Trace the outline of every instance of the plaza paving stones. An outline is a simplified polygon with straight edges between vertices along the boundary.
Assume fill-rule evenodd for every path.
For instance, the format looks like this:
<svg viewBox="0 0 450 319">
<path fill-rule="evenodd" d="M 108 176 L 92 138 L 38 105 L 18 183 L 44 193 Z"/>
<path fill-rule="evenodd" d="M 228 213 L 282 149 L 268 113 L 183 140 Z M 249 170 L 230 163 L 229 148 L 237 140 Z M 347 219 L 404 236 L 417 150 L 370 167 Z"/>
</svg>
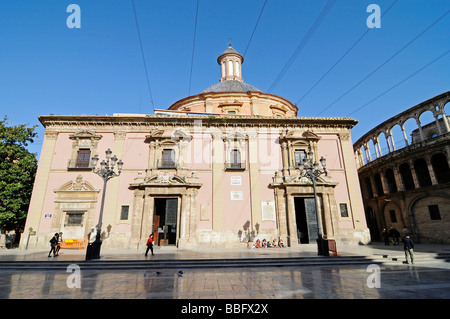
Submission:
<svg viewBox="0 0 450 319">
<path fill-rule="evenodd" d="M 89 269 L 79 271 L 79 287 L 74 287 L 73 275 L 72 271 L 59 270 L 26 270 L 4 269 L 0 271 L 0 299 L 175 299 L 254 300 L 328 299 L 450 299 L 450 264 L 446 258 L 437 258 L 450 252 L 449 246 L 418 246 L 416 265 L 408 265 L 401 263 L 404 258 L 401 247 L 369 246 L 345 249 L 341 248 L 340 254 L 345 256 L 360 255 L 375 257 L 384 263 L 372 265 L 373 269 L 368 268 L 372 264 L 350 265 L 326 265 L 271 267 L 248 267 L 196 268 L 183 269 L 183 276 L 178 276 L 178 268 L 162 269 Z M 301 249 L 261 249 L 257 251 L 242 249 L 217 251 L 211 250 L 180 251 L 171 248 L 155 250 L 156 255 L 146 259 L 142 253 L 134 251 L 103 251 L 102 260 L 142 260 L 175 259 L 215 258 L 219 255 L 224 258 L 254 257 L 259 258 L 295 256 L 316 256 L 315 247 L 312 245 Z M 35 261 L 46 261 L 50 263 L 58 260 L 76 263 L 84 260 L 83 251 L 66 251 L 59 257 L 46 258 L 46 252 L 28 251 L 18 251 L 0 252 L 0 262 Z"/>
<path fill-rule="evenodd" d="M 342 266 L 336 267 L 304 267 L 300 269 L 293 267 L 274 269 L 249 268 L 245 269 L 186 269 L 180 278 L 177 274 L 177 269 L 163 270 L 158 274 L 154 271 L 85 271 L 81 273 L 81 288 L 69 288 L 67 282 L 71 273 L 59 271 L 34 271 L 18 272 L 12 271 L 2 272 L 0 276 L 0 299 L 50 299 L 101 299 L 105 298 L 124 299 L 284 299 L 392 299 L 431 298 L 446 299 L 450 298 L 450 268 L 427 266 L 395 265 L 395 266 L 380 266 L 380 288 L 372 288 L 366 283 L 370 274 L 365 267 Z"/>
</svg>

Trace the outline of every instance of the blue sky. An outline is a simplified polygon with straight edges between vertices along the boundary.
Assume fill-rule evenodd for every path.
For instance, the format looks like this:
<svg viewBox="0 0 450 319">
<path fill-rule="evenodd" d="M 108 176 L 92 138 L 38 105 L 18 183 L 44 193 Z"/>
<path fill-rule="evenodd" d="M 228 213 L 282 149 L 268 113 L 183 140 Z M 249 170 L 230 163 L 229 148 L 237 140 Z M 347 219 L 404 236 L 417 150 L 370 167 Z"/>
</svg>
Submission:
<svg viewBox="0 0 450 319">
<path fill-rule="evenodd" d="M 10 124 L 39 125 L 37 141 L 28 148 L 38 154 L 42 146 L 44 131 L 38 120 L 39 115 L 138 113 L 152 114 L 154 109 L 165 109 L 178 100 L 198 93 L 219 80 L 220 72 L 216 59 L 226 48 L 230 37 L 235 49 L 245 56 L 243 67 L 243 80 L 263 91 L 279 95 L 299 105 L 299 116 L 349 116 L 359 121 L 352 133 L 354 142 L 367 131 L 398 113 L 450 89 L 450 22 L 450 2 L 446 0 L 294 0 L 164 0 L 134 0 L 146 65 L 145 69 L 131 0 L 1 0 L 0 8 L 0 116 L 8 115 Z M 371 13 L 366 11 L 369 4 L 377 4 L 381 10 L 381 28 L 369 29 L 366 22 Z M 68 28 L 66 22 L 71 13 L 66 11 L 69 4 L 78 4 L 81 10 L 81 28 Z M 321 21 L 318 17 L 327 5 L 329 9 Z M 151 98 L 146 78 L 146 69 L 149 78 Z M 430 117 L 420 120 L 424 123 L 431 121 Z"/>
</svg>

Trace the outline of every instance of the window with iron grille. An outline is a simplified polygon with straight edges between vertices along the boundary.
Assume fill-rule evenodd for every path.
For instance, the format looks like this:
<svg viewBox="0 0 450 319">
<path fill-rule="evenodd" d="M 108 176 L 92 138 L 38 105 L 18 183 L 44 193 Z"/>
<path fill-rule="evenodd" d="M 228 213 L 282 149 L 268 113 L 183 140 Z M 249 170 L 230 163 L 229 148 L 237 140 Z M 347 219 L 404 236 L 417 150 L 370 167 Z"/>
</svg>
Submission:
<svg viewBox="0 0 450 319">
<path fill-rule="evenodd" d="M 173 149 L 164 149 L 162 153 L 162 167 L 175 167 L 175 150 Z"/>
<path fill-rule="evenodd" d="M 297 167 L 302 163 L 304 158 L 306 158 L 306 151 L 304 150 L 296 149 L 294 152 L 295 167 Z"/>
<path fill-rule="evenodd" d="M 121 212 L 120 219 L 123 220 L 128 220 L 129 212 L 129 207 L 128 205 L 124 205 L 122 206 L 121 207 Z"/>
<path fill-rule="evenodd" d="M 345 203 L 340 203 L 340 209 L 341 217 L 349 217 L 348 212 L 347 204 Z"/>
<path fill-rule="evenodd" d="M 240 150 L 236 149 L 232 149 L 231 151 L 230 162 L 230 167 L 233 168 L 240 168 L 241 166 L 241 157 Z"/>
<path fill-rule="evenodd" d="M 83 226 L 83 218 L 84 212 L 66 212 L 66 219 L 65 226 Z"/>
<path fill-rule="evenodd" d="M 87 168 L 89 167 L 90 159 L 91 152 L 90 149 L 79 149 L 78 151 L 76 163 L 76 167 L 79 168 Z"/>
</svg>

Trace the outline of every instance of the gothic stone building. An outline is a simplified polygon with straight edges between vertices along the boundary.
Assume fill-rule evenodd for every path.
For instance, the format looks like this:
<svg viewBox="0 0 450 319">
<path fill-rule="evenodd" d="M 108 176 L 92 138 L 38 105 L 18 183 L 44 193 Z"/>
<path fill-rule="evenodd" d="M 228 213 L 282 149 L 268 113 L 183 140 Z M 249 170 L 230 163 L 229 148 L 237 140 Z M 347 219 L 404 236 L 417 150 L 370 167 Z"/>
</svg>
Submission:
<svg viewBox="0 0 450 319">
<path fill-rule="evenodd" d="M 111 116 L 40 116 L 39 120 L 45 128 L 45 137 L 21 247 L 38 248 L 47 247 L 50 235 L 61 230 L 66 238 L 87 238 L 90 231 L 98 222 L 103 191 L 103 180 L 91 171 L 92 157 L 97 154 L 101 161 L 107 149 L 124 162 L 120 176 L 111 179 L 107 185 L 102 227 L 103 247 L 143 248 L 150 233 L 155 233 L 156 244 L 166 244 L 184 248 L 205 246 L 244 247 L 250 239 L 282 239 L 290 247 L 306 243 L 315 243 L 319 224 L 325 238 L 334 239 L 339 243 L 357 244 L 370 242 L 369 231 L 366 225 L 351 137 L 351 128 L 358 122 L 350 118 L 317 118 L 297 117 L 297 107 L 283 97 L 263 92 L 243 81 L 241 69 L 243 57 L 230 46 L 218 57 L 221 73 L 220 81 L 200 93 L 178 101 L 165 110 L 156 110 L 153 115 L 131 114 L 115 114 Z M 323 175 L 317 180 L 318 215 L 315 214 L 312 183 L 304 178 L 300 178 L 298 164 L 312 150 L 316 162 L 322 156 L 327 159 L 327 176 Z M 30 227 L 35 233 L 28 237 Z"/>
<path fill-rule="evenodd" d="M 449 168 L 450 152 L 450 124 L 444 108 L 450 101 L 450 92 L 445 92 L 398 114 L 382 123 L 368 132 L 357 141 L 354 146 L 366 215 L 367 223 L 371 233 L 372 239 L 381 239 L 382 229 L 394 227 L 402 233 L 403 229 L 411 234 L 416 241 L 426 243 L 450 243 L 450 172 Z M 423 119 L 428 112 L 435 120 L 422 126 Z M 405 123 L 409 121 L 413 124 L 409 140 Z M 385 137 L 387 148 L 384 154 L 380 145 Z M 396 129 L 400 136 L 398 141 L 394 143 L 394 133 Z"/>
</svg>

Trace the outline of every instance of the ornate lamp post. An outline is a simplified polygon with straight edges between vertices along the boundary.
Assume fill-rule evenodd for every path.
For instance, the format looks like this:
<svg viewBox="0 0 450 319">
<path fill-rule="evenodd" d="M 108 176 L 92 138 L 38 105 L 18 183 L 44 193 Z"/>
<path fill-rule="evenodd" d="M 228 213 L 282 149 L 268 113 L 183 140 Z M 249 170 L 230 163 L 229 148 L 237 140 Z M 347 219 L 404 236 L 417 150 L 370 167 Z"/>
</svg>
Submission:
<svg viewBox="0 0 450 319">
<path fill-rule="evenodd" d="M 100 176 L 103 180 L 103 191 L 99 219 L 97 227 L 96 238 L 93 243 L 88 245 L 86 253 L 86 260 L 93 259 L 100 259 L 100 250 L 102 242 L 100 236 L 101 238 L 101 231 L 103 216 L 104 204 L 105 200 L 106 188 L 108 180 L 112 178 L 120 175 L 122 169 L 123 163 L 120 159 L 119 161 L 116 156 L 111 157 L 112 152 L 109 148 L 106 152 L 106 162 L 104 159 L 100 164 L 100 169 L 95 169 L 99 159 L 97 155 L 92 158 L 91 167 L 94 173 Z M 117 174 L 114 170 L 114 167 L 117 163 Z"/>
<path fill-rule="evenodd" d="M 318 255 L 329 256 L 328 247 L 328 242 L 322 238 L 322 222 L 320 217 L 319 219 L 319 214 L 317 202 L 316 181 L 319 176 L 323 174 L 327 175 L 326 164 L 326 159 L 322 156 L 319 161 L 323 169 L 319 169 L 319 163 L 314 162 L 313 156 L 313 152 L 309 149 L 308 153 L 299 166 L 300 177 L 306 177 L 313 183 L 314 199 L 315 209 L 317 222 L 317 226 L 318 236 L 317 241 L 318 251 Z"/>
</svg>

